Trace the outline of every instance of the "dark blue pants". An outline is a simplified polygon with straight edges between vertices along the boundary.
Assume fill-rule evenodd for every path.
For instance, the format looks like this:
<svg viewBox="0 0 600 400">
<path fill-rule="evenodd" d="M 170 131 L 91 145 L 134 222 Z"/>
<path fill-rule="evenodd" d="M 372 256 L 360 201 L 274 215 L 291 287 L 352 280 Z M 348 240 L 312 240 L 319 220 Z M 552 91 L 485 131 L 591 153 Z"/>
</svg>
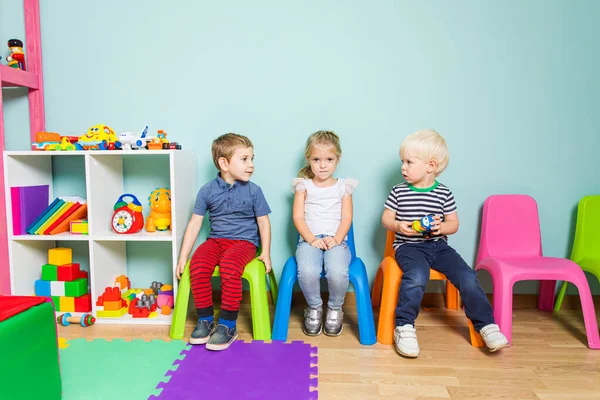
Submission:
<svg viewBox="0 0 600 400">
<path fill-rule="evenodd" d="M 398 248 L 395 255 L 396 260 L 403 272 L 399 295 L 398 307 L 396 311 L 396 327 L 408 324 L 414 325 L 420 309 L 420 305 L 430 276 L 430 267 L 444 274 L 458 290 L 463 301 L 466 315 L 472 322 L 477 332 L 485 326 L 494 322 L 492 308 L 476 276 L 476 271 L 472 270 L 455 250 L 447 244 L 445 240 L 441 240 L 404 244 Z"/>
</svg>

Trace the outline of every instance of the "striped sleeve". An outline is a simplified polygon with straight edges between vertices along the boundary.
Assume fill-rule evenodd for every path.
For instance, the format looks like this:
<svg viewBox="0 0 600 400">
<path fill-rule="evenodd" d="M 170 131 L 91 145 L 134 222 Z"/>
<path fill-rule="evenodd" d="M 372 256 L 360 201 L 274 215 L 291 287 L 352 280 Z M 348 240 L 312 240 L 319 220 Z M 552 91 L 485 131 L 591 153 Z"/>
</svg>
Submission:
<svg viewBox="0 0 600 400">
<path fill-rule="evenodd" d="M 394 189 L 393 187 L 386 201 L 384 207 L 392 211 L 397 212 L 398 210 L 398 204 Z"/>
<path fill-rule="evenodd" d="M 449 189 L 445 202 L 443 206 L 443 209 L 444 215 L 451 214 L 457 211 L 457 208 L 455 200 L 453 195 L 451 191 Z"/>
</svg>

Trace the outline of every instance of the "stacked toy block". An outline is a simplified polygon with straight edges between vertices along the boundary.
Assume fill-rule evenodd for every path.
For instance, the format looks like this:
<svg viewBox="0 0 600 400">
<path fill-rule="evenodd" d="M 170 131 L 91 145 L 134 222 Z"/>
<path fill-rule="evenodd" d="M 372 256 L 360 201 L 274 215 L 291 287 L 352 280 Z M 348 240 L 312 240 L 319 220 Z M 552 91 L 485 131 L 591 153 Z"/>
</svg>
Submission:
<svg viewBox="0 0 600 400">
<path fill-rule="evenodd" d="M 122 275 L 117 277 L 112 287 L 106 287 L 104 293 L 98 297 L 96 304 L 97 308 L 96 315 L 101 318 L 119 318 L 126 314 L 128 310 L 127 305 L 127 301 L 123 298 L 125 293 L 127 293 L 130 289 L 130 281 L 126 276 Z"/>
<path fill-rule="evenodd" d="M 80 264 L 72 262 L 72 250 L 68 248 L 56 248 L 48 250 L 48 264 L 42 266 L 42 279 L 35 281 L 35 294 L 38 296 L 43 296 L 51 298 L 56 310 L 63 312 L 91 312 L 91 296 L 88 292 L 88 275 L 86 271 L 80 270 Z"/>
</svg>

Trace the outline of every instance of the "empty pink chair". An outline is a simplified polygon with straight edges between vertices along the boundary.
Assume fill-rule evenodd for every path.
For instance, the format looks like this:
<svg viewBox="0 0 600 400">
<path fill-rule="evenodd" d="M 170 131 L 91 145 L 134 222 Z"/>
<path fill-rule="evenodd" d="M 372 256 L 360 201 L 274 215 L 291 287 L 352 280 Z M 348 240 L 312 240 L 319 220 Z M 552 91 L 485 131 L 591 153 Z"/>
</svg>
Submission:
<svg viewBox="0 0 600 400">
<path fill-rule="evenodd" d="M 525 195 L 496 195 L 486 198 L 483 209 L 482 226 L 476 270 L 486 270 L 492 275 L 494 290 L 493 308 L 495 320 L 504 334 L 511 343 L 512 319 L 512 294 L 514 283 L 524 280 L 540 280 L 538 303 L 538 310 L 551 311 L 553 307 L 556 280 L 568 281 L 576 285 L 579 291 L 583 312 L 589 347 L 593 349 L 600 349 L 600 340 L 593 301 L 586 277 L 579 266 L 567 259 L 542 256 L 541 238 L 537 204 L 532 197 Z"/>
</svg>

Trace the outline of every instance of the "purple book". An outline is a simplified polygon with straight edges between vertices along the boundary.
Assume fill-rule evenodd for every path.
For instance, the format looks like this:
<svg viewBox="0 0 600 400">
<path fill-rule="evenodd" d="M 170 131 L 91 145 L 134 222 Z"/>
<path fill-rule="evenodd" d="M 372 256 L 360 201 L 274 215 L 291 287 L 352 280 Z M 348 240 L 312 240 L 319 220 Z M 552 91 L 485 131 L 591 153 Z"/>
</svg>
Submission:
<svg viewBox="0 0 600 400">
<path fill-rule="evenodd" d="M 26 234 L 25 229 L 39 217 L 42 212 L 48 207 L 49 201 L 49 185 L 37 185 L 35 186 L 31 186 L 11 187 L 11 194 L 18 190 L 18 195 L 12 197 L 13 203 L 13 220 L 18 219 L 20 227 L 13 224 L 13 235 L 21 235 Z M 15 204 L 15 198 L 18 198 L 18 204 Z M 14 214 L 17 212 L 20 213 L 18 217 Z"/>
</svg>

